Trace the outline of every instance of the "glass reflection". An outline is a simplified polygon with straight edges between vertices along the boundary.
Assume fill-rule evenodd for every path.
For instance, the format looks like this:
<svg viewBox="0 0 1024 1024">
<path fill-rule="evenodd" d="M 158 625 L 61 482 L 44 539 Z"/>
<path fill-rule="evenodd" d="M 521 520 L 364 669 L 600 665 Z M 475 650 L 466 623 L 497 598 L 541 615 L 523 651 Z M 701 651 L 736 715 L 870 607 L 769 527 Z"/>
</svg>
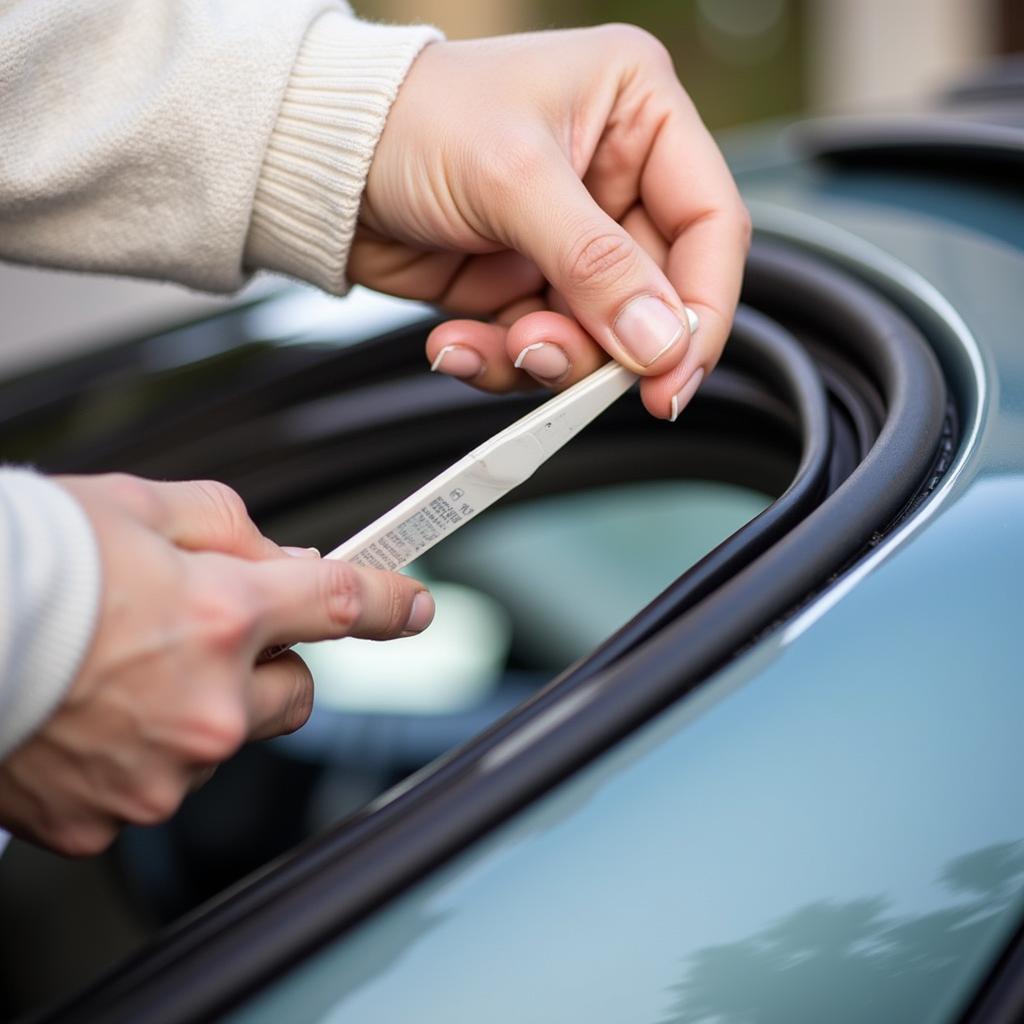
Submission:
<svg viewBox="0 0 1024 1024">
<path fill-rule="evenodd" d="M 1024 840 L 990 845 L 949 861 L 939 878 L 953 899 L 947 905 L 920 915 L 896 915 L 883 895 L 841 902 L 824 900 L 806 904 L 767 928 L 739 941 L 699 949 L 689 957 L 685 979 L 676 987 L 676 1003 L 662 1024 L 792 1024 L 797 1021 L 828 1021 L 832 1024 L 857 1024 L 878 1019 L 882 1007 L 886 1021 L 916 1021 L 945 971 L 971 959 L 1000 915 L 1010 908 L 1024 886 Z"/>
</svg>

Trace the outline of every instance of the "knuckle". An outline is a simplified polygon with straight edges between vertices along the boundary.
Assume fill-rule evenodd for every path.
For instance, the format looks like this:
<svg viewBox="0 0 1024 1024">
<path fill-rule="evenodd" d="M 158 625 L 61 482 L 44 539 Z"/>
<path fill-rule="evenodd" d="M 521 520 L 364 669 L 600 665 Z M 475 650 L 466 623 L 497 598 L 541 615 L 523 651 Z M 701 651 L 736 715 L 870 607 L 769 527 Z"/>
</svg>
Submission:
<svg viewBox="0 0 1024 1024">
<path fill-rule="evenodd" d="M 119 505 L 137 518 L 147 522 L 157 521 L 163 506 L 156 490 L 147 480 L 125 473 L 104 474 L 102 479 L 106 493 Z"/>
<path fill-rule="evenodd" d="M 749 252 L 752 243 L 753 233 L 753 225 L 751 216 L 745 204 L 740 201 L 736 213 L 736 221 L 740 239 L 744 252 Z"/>
<path fill-rule="evenodd" d="M 206 630 L 210 645 L 215 650 L 225 652 L 234 652 L 245 646 L 253 631 L 254 620 L 252 615 L 240 607 L 226 602 L 217 606 L 214 614 L 209 616 L 206 621 Z"/>
<path fill-rule="evenodd" d="M 229 486 L 214 480 L 196 481 L 196 486 L 201 490 L 207 499 L 216 517 L 232 532 L 247 529 L 251 523 L 245 502 L 237 492 Z"/>
<path fill-rule="evenodd" d="M 244 647 L 253 635 L 257 619 L 253 600 L 240 585 L 225 586 L 223 582 L 215 588 L 199 594 L 195 603 L 194 613 L 199 621 L 201 631 L 209 648 L 220 653 L 233 653 Z"/>
<path fill-rule="evenodd" d="M 167 781 L 151 781 L 135 795 L 132 808 L 127 816 L 133 823 L 141 825 L 155 825 L 167 820 L 176 812 L 184 797 L 184 788 Z"/>
<path fill-rule="evenodd" d="M 193 709 L 183 724 L 181 747 L 186 760 L 207 765 L 220 763 L 233 755 L 243 745 L 248 733 L 248 716 L 240 700 L 208 701 Z"/>
<path fill-rule="evenodd" d="M 671 65 L 672 61 L 670 53 L 664 44 L 652 33 L 634 24 L 628 23 L 610 23 L 600 27 L 601 31 L 605 32 L 616 53 L 625 53 L 642 58 L 645 63 L 652 62 Z"/>
<path fill-rule="evenodd" d="M 301 728 L 308 720 L 313 710 L 314 694 L 314 686 L 312 677 L 305 665 L 301 664 L 297 669 L 297 676 L 288 710 L 285 719 L 285 732 L 290 733 Z"/>
<path fill-rule="evenodd" d="M 362 599 L 359 578 L 353 567 L 346 563 L 335 560 L 325 560 L 322 564 L 324 570 L 321 576 L 322 596 L 322 603 L 326 610 L 330 623 L 341 631 L 349 632 L 357 623 L 362 613 Z"/>
<path fill-rule="evenodd" d="M 289 720 L 288 729 L 289 733 L 295 732 L 304 726 L 311 716 L 313 708 L 313 693 L 312 684 L 304 689 L 302 693 L 295 701 Z"/>
<path fill-rule="evenodd" d="M 571 249 L 567 258 L 566 278 L 572 288 L 595 288 L 606 289 L 625 277 L 636 267 L 636 247 L 629 239 L 616 233 L 606 232 L 587 236 L 577 245 Z"/>
</svg>

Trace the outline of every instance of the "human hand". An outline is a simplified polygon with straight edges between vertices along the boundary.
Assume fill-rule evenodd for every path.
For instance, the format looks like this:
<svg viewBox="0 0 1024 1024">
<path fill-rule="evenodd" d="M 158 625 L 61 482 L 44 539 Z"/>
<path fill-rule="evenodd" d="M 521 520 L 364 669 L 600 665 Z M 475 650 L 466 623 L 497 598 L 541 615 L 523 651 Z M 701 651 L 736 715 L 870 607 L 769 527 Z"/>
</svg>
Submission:
<svg viewBox="0 0 1024 1024">
<path fill-rule="evenodd" d="M 61 705 L 41 729 L 0 764 L 0 826 L 69 855 L 90 855 L 105 849 L 123 823 L 154 824 L 174 814 L 183 797 L 244 742 L 294 731 L 306 721 L 312 707 L 313 687 L 308 668 L 294 652 L 257 666 L 259 652 L 275 644 L 351 636 L 385 639 L 420 632 L 433 616 L 433 602 L 421 584 L 410 578 L 315 557 L 293 557 L 258 532 L 239 497 L 226 486 L 210 482 L 155 483 L 126 475 L 56 478 L 80 502 L 92 522 L 99 544 L 103 573 L 102 604 L 90 652 Z"/>
<path fill-rule="evenodd" d="M 348 268 L 349 279 L 394 294 L 431 301 L 468 314 L 493 316 L 494 323 L 453 320 L 433 330 L 426 349 L 433 366 L 487 390 L 504 391 L 537 381 L 560 390 L 594 370 L 609 355 L 644 377 L 640 391 L 650 413 L 673 419 L 716 363 L 728 336 L 749 243 L 749 219 L 722 157 L 674 73 L 670 56 L 656 39 L 633 26 L 614 26 L 429 45 L 417 58 L 392 108 L 372 163 Z M 700 330 L 690 339 L 684 305 L 699 314 Z"/>
</svg>

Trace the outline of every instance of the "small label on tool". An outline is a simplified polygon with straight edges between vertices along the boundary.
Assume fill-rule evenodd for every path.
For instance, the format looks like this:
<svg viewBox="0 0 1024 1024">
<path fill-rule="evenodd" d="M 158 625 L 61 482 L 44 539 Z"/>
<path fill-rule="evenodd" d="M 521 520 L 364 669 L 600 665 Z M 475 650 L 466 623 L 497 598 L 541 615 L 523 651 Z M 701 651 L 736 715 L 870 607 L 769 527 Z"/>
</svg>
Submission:
<svg viewBox="0 0 1024 1024">
<path fill-rule="evenodd" d="M 370 542 L 349 560 L 357 565 L 394 571 L 407 565 L 423 551 L 431 547 L 451 528 L 458 525 L 465 519 L 473 516 L 476 510 L 466 501 L 464 492 L 459 488 L 454 488 L 447 497 L 439 495 L 386 533 Z"/>
<path fill-rule="evenodd" d="M 445 482 L 433 481 L 405 502 L 408 513 L 397 507 L 389 521 L 402 515 L 397 525 L 373 524 L 331 553 L 328 557 L 338 557 L 357 565 L 393 571 L 403 568 L 449 533 L 495 502 L 510 489 L 529 477 L 545 457 L 544 449 L 533 435 L 502 440 L 476 455 L 466 456 L 465 464 Z"/>
</svg>

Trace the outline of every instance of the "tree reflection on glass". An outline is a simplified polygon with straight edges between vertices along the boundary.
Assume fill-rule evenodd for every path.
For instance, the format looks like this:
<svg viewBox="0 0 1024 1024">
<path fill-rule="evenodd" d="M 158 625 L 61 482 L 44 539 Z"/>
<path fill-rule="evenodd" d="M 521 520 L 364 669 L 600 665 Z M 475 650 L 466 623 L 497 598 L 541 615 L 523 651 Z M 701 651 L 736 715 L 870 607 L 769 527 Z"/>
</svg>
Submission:
<svg viewBox="0 0 1024 1024">
<path fill-rule="evenodd" d="M 960 967 L 982 948 L 996 917 L 1018 896 L 1024 883 L 1024 841 L 995 844 L 952 860 L 938 879 L 957 899 L 950 905 L 923 915 L 900 917 L 889 914 L 886 900 L 881 895 L 843 902 L 823 901 L 805 905 L 766 929 L 738 942 L 703 948 L 690 958 L 688 975 L 674 990 L 678 999 L 663 1024 L 799 1024 L 804 1021 L 849 1024 L 883 1020 L 919 1021 L 948 985 L 947 971 Z"/>
</svg>

